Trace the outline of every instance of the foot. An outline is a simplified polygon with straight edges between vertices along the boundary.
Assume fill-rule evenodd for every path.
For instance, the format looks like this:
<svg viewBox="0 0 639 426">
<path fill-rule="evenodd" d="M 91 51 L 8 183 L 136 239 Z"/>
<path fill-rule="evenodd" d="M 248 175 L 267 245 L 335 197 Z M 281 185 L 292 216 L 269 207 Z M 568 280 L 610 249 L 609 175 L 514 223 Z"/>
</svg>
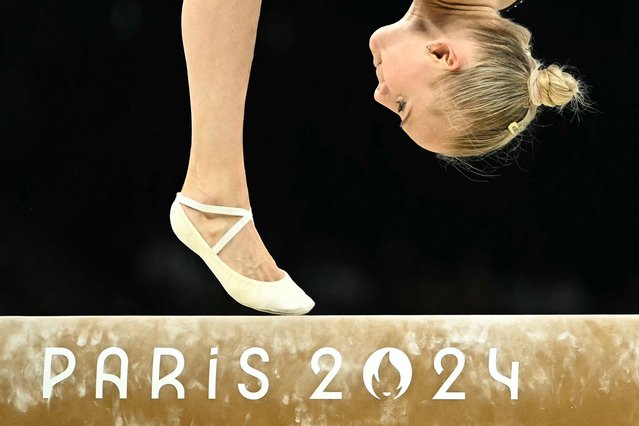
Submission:
<svg viewBox="0 0 639 426">
<path fill-rule="evenodd" d="M 249 221 L 242 229 L 218 254 L 222 261 L 235 271 L 249 278 L 261 281 L 276 281 L 284 277 L 283 272 L 279 269 L 263 243 L 256 229 L 253 221 Z M 187 216 L 211 248 L 238 219 L 237 217 L 204 213 L 186 206 L 182 205 Z"/>
</svg>

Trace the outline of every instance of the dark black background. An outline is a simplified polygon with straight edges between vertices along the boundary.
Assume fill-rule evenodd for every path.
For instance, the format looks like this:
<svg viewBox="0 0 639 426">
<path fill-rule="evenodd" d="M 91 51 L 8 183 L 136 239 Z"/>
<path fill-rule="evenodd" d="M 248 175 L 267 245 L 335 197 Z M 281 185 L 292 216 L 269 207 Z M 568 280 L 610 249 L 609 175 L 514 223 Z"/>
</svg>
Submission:
<svg viewBox="0 0 639 426">
<path fill-rule="evenodd" d="M 398 127 L 398 118 L 373 101 L 372 95 L 377 83 L 367 42 L 374 29 L 401 18 L 410 2 L 383 0 L 329 0 L 318 2 L 264 0 L 248 97 L 245 130 L 246 167 L 256 224 L 272 255 L 316 301 L 315 314 L 590 313 L 634 313 L 639 311 L 639 268 L 636 261 L 638 149 L 636 18 L 618 1 L 612 10 L 603 2 L 531 0 L 507 15 L 533 31 L 535 57 L 575 67 L 590 87 L 597 111 L 581 115 L 581 122 L 550 112 L 542 113 L 536 130 L 516 162 L 500 169 L 496 178 L 484 179 L 461 172 L 414 145 Z M 255 314 L 229 298 L 201 260 L 174 237 L 168 222 L 169 207 L 185 175 L 190 141 L 190 111 L 180 26 L 181 1 L 136 0 L 39 2 L 0 1 L 1 154 L 0 251 L 0 314 L 42 315 L 119 314 Z"/>
</svg>

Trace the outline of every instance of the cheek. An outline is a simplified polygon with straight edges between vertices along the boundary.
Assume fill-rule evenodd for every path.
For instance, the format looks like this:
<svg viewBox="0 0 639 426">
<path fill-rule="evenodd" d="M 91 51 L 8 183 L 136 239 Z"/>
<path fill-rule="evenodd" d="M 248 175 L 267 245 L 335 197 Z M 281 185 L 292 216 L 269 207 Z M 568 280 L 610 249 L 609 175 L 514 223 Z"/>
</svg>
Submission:
<svg viewBox="0 0 639 426">
<path fill-rule="evenodd" d="M 404 44 L 397 44 L 383 52 L 384 56 L 381 68 L 383 72 L 383 77 L 388 87 L 391 92 L 400 95 L 406 95 L 421 77 L 420 72 L 421 64 L 415 62 L 415 54 L 410 45 Z"/>
<path fill-rule="evenodd" d="M 389 58 L 388 63 L 383 65 L 384 75 L 385 82 L 389 92 L 399 95 L 402 94 L 406 94 L 408 87 L 408 82 L 406 78 L 405 63 L 400 60 L 399 61 L 394 58 Z"/>
</svg>

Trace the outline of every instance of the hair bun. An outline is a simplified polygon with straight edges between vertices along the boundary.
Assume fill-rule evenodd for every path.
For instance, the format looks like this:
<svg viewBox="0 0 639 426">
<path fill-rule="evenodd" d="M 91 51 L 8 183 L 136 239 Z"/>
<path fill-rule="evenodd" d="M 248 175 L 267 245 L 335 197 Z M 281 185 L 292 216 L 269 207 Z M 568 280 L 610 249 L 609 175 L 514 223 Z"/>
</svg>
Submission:
<svg viewBox="0 0 639 426">
<path fill-rule="evenodd" d="M 537 106 L 544 105 L 550 107 L 560 107 L 565 105 L 572 101 L 580 92 L 580 86 L 578 81 L 570 74 L 564 71 L 563 68 L 556 65 L 552 65 L 546 68 L 538 68 L 532 72 L 529 82 L 529 88 L 531 103 Z"/>
</svg>

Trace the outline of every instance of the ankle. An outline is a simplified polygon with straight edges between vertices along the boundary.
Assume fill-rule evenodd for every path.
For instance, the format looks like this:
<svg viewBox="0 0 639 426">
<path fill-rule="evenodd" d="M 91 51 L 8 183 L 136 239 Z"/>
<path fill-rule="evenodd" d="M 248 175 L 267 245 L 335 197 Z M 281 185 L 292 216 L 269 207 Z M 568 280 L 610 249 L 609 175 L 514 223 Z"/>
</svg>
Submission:
<svg viewBox="0 0 639 426">
<path fill-rule="evenodd" d="M 236 207 L 248 209 L 250 206 L 248 191 L 244 190 L 238 190 L 236 191 L 220 189 L 210 189 L 192 186 L 185 183 L 180 192 L 185 196 L 203 204 L 224 206 L 231 207 Z"/>
</svg>

